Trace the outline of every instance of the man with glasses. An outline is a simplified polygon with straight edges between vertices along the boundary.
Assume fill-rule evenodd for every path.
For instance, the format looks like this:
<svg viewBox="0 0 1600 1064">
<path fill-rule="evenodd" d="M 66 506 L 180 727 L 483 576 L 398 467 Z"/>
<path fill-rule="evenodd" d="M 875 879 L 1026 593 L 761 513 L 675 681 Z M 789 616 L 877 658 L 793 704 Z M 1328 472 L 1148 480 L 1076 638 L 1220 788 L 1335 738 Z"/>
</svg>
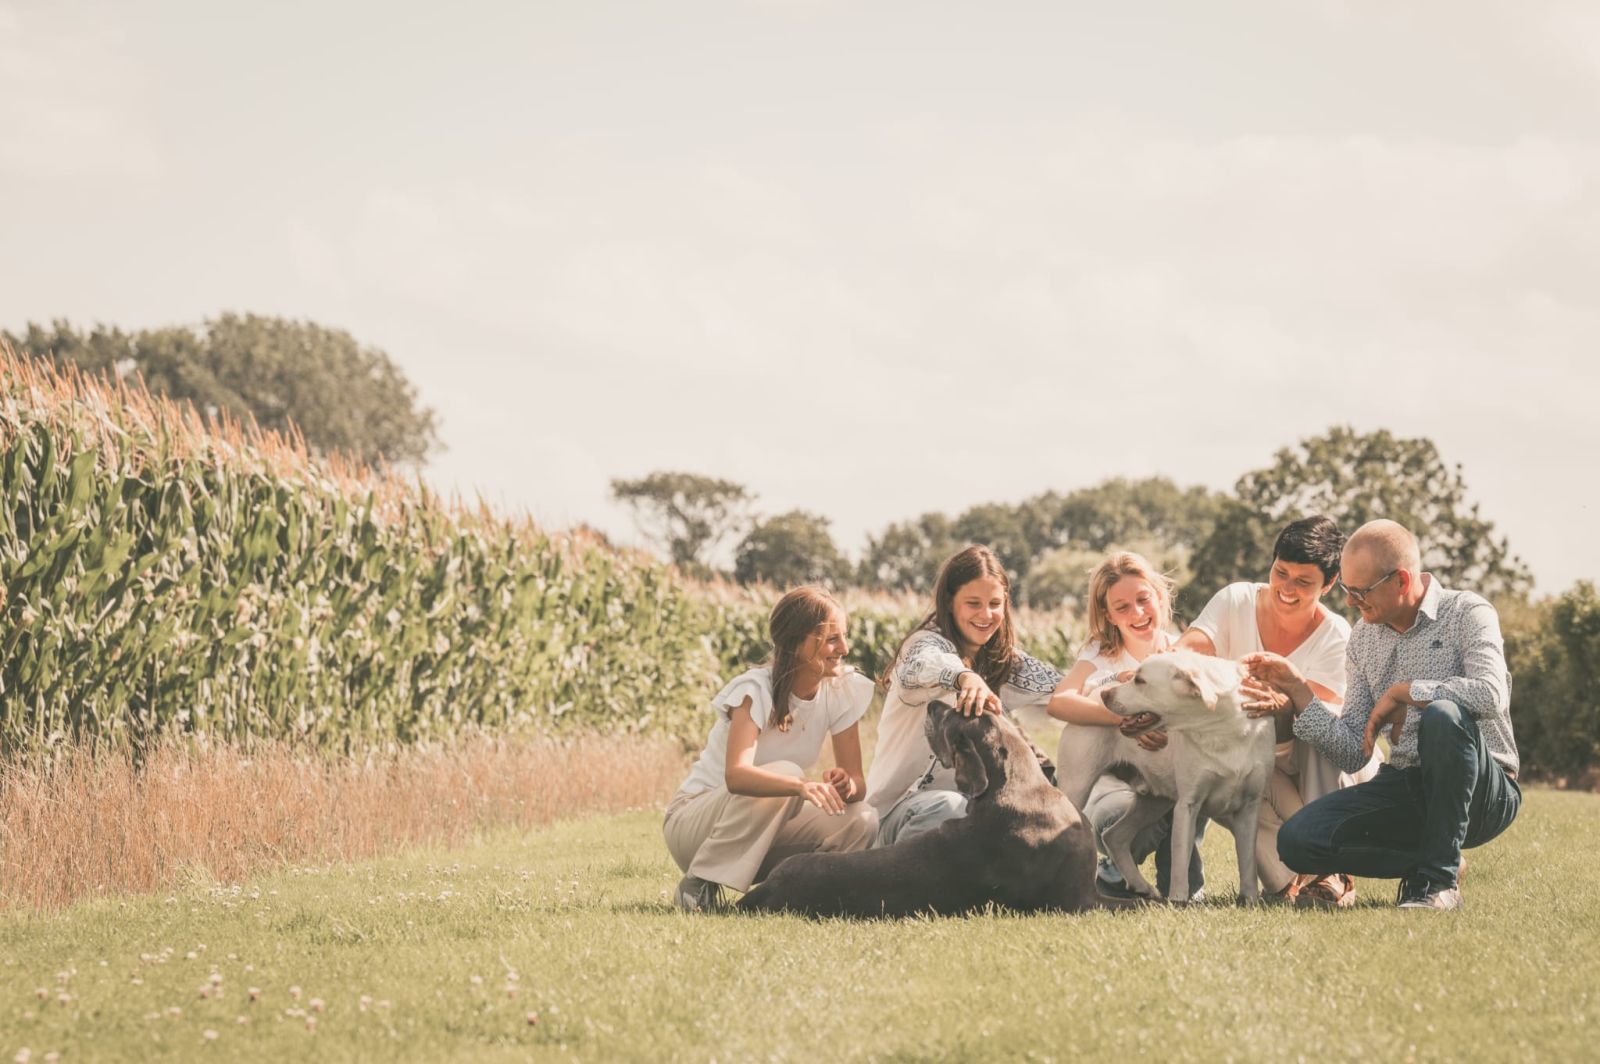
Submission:
<svg viewBox="0 0 1600 1064">
<path fill-rule="evenodd" d="M 1497 612 L 1476 593 L 1443 589 L 1432 575 L 1422 572 L 1416 538 L 1396 522 L 1381 520 L 1365 524 L 1350 537 L 1340 558 L 1339 588 L 1362 615 L 1347 644 L 1347 696 L 1341 716 L 1329 712 L 1294 665 L 1278 655 L 1258 653 L 1242 659 L 1253 677 L 1287 696 L 1295 733 L 1346 771 L 1357 771 L 1368 759 L 1381 730 L 1388 728 L 1391 758 L 1374 779 L 1321 797 L 1284 822 L 1278 838 L 1280 858 L 1294 871 L 1316 875 L 1346 870 L 1365 877 L 1400 879 L 1400 907 L 1447 910 L 1462 907 L 1459 879 L 1463 849 L 1489 841 L 1508 827 L 1520 808 L 1519 762 L 1509 714 L 1509 682 Z"/>
</svg>

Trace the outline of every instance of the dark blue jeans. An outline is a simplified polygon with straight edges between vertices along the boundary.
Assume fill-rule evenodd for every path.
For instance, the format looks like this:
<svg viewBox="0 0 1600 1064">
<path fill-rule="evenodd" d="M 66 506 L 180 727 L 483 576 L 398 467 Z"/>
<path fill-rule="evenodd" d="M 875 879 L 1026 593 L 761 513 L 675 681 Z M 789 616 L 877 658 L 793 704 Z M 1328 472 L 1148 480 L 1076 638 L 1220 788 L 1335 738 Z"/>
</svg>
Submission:
<svg viewBox="0 0 1600 1064">
<path fill-rule="evenodd" d="M 1423 709 L 1418 734 L 1420 766 L 1397 769 L 1385 764 L 1373 780 L 1337 791 L 1309 804 L 1283 824 L 1278 837 L 1279 856 L 1295 872 L 1318 874 L 1345 872 L 1372 878 L 1420 878 L 1436 889 L 1456 886 L 1462 850 L 1486 843 L 1508 828 L 1520 809 L 1521 793 L 1518 784 L 1491 758 L 1471 717 L 1453 702 L 1438 701 Z"/>
</svg>

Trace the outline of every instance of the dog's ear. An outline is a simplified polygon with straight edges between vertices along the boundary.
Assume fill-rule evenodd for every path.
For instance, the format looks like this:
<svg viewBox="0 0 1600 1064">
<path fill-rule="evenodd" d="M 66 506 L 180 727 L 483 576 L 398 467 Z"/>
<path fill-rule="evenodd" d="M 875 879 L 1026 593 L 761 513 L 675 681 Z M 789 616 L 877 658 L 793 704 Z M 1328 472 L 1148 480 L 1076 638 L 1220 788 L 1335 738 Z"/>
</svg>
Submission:
<svg viewBox="0 0 1600 1064">
<path fill-rule="evenodd" d="M 956 736 L 951 746 L 958 790 L 971 801 L 980 797 L 987 791 L 989 784 L 987 769 L 972 739 L 964 733 Z"/>
<path fill-rule="evenodd" d="M 1183 679 L 1198 695 L 1206 709 L 1215 711 L 1221 698 L 1237 690 L 1244 671 L 1237 663 L 1221 659 L 1213 659 L 1192 673 L 1184 672 Z"/>
<path fill-rule="evenodd" d="M 1206 709 L 1212 711 L 1216 709 L 1221 691 L 1206 669 L 1184 670 L 1179 675 L 1179 684 L 1200 699 Z"/>
</svg>

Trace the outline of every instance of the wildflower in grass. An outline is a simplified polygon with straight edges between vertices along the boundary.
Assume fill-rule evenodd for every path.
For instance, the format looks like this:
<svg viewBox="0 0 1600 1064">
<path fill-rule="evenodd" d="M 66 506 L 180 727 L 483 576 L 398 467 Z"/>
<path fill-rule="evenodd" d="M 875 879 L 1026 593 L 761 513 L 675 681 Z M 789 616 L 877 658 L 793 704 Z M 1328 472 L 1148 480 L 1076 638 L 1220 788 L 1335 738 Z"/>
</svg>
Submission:
<svg viewBox="0 0 1600 1064">
<path fill-rule="evenodd" d="M 247 993 L 250 1001 L 255 1001 L 259 1000 L 261 992 L 259 987 L 252 986 L 248 988 Z"/>
<path fill-rule="evenodd" d="M 213 1029 L 207 1029 L 202 1032 L 203 1039 L 210 1041 L 215 1041 L 219 1036 L 218 1032 Z"/>
<path fill-rule="evenodd" d="M 57 1001 L 60 1005 L 64 1006 L 70 1003 L 73 999 L 73 996 L 64 991 L 62 991 L 57 997 Z"/>
<path fill-rule="evenodd" d="M 220 986 L 223 981 L 223 975 L 219 972 L 213 971 L 209 978 L 209 982 L 214 986 Z"/>
<path fill-rule="evenodd" d="M 367 1012 L 372 1003 L 372 998 L 364 994 L 359 997 L 358 1007 L 361 1012 Z"/>
<path fill-rule="evenodd" d="M 172 1018 L 181 1018 L 183 1010 L 177 1006 L 170 1006 L 167 1010 L 167 1015 Z"/>
<path fill-rule="evenodd" d="M 36 990 L 37 997 L 42 1001 L 48 999 L 50 992 L 47 988 L 41 987 Z"/>
<path fill-rule="evenodd" d="M 198 988 L 198 996 L 202 999 L 206 999 L 210 997 L 212 990 L 211 984 L 204 984 Z"/>
<path fill-rule="evenodd" d="M 289 989 L 289 993 L 292 999 L 298 1001 L 302 995 L 302 989 L 297 985 L 292 985 Z"/>
<path fill-rule="evenodd" d="M 309 1002 L 309 1007 L 314 1012 L 320 1013 L 324 1011 L 324 1003 L 322 999 L 318 997 L 312 997 Z"/>
<path fill-rule="evenodd" d="M 18 1064 L 28 1064 L 31 1059 L 31 1050 L 27 1047 L 21 1047 L 12 1059 Z"/>
<path fill-rule="evenodd" d="M 538 1013 L 530 1010 L 526 1015 L 526 1021 L 529 1026 L 536 1026 L 539 1020 Z"/>
<path fill-rule="evenodd" d="M 306 1028 L 309 1032 L 314 1033 L 317 1026 L 317 1020 L 315 1016 L 308 1016 L 306 1019 Z"/>
</svg>

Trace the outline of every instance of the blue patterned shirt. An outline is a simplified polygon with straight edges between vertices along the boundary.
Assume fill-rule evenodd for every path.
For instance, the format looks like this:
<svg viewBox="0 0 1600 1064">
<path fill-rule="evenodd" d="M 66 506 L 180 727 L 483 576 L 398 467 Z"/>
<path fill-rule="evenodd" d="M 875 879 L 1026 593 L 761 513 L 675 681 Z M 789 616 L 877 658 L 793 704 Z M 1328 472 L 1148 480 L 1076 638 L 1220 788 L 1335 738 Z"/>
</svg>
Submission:
<svg viewBox="0 0 1600 1064">
<path fill-rule="evenodd" d="M 954 770 L 937 764 L 924 730 L 927 704 L 937 698 L 951 698 L 960 673 L 967 670 L 954 643 L 935 630 L 924 629 L 909 637 L 896 661 L 878 725 L 877 746 L 867 774 L 867 800 L 882 816 L 914 789 L 956 790 Z M 1054 667 L 1017 650 L 1008 677 L 996 692 L 1007 712 L 1047 704 L 1063 675 Z M 1049 765 L 1041 753 L 1041 765 Z"/>
<path fill-rule="evenodd" d="M 1311 744 L 1342 770 L 1353 772 L 1362 768 L 1361 746 L 1367 723 L 1378 698 L 1395 683 L 1408 682 L 1410 699 L 1424 704 L 1441 700 L 1453 702 L 1472 717 L 1491 756 L 1510 774 L 1518 771 L 1519 761 L 1509 713 L 1510 684 L 1497 612 L 1489 602 L 1472 592 L 1443 589 L 1431 574 L 1423 574 L 1427 586 L 1415 623 L 1403 634 L 1383 624 L 1355 623 L 1346 652 L 1347 692 L 1342 715 L 1335 716 L 1315 697 L 1294 722 L 1294 735 Z M 1417 733 L 1421 710 L 1408 710 L 1400 739 L 1390 750 L 1390 763 L 1399 769 L 1419 764 Z"/>
</svg>

